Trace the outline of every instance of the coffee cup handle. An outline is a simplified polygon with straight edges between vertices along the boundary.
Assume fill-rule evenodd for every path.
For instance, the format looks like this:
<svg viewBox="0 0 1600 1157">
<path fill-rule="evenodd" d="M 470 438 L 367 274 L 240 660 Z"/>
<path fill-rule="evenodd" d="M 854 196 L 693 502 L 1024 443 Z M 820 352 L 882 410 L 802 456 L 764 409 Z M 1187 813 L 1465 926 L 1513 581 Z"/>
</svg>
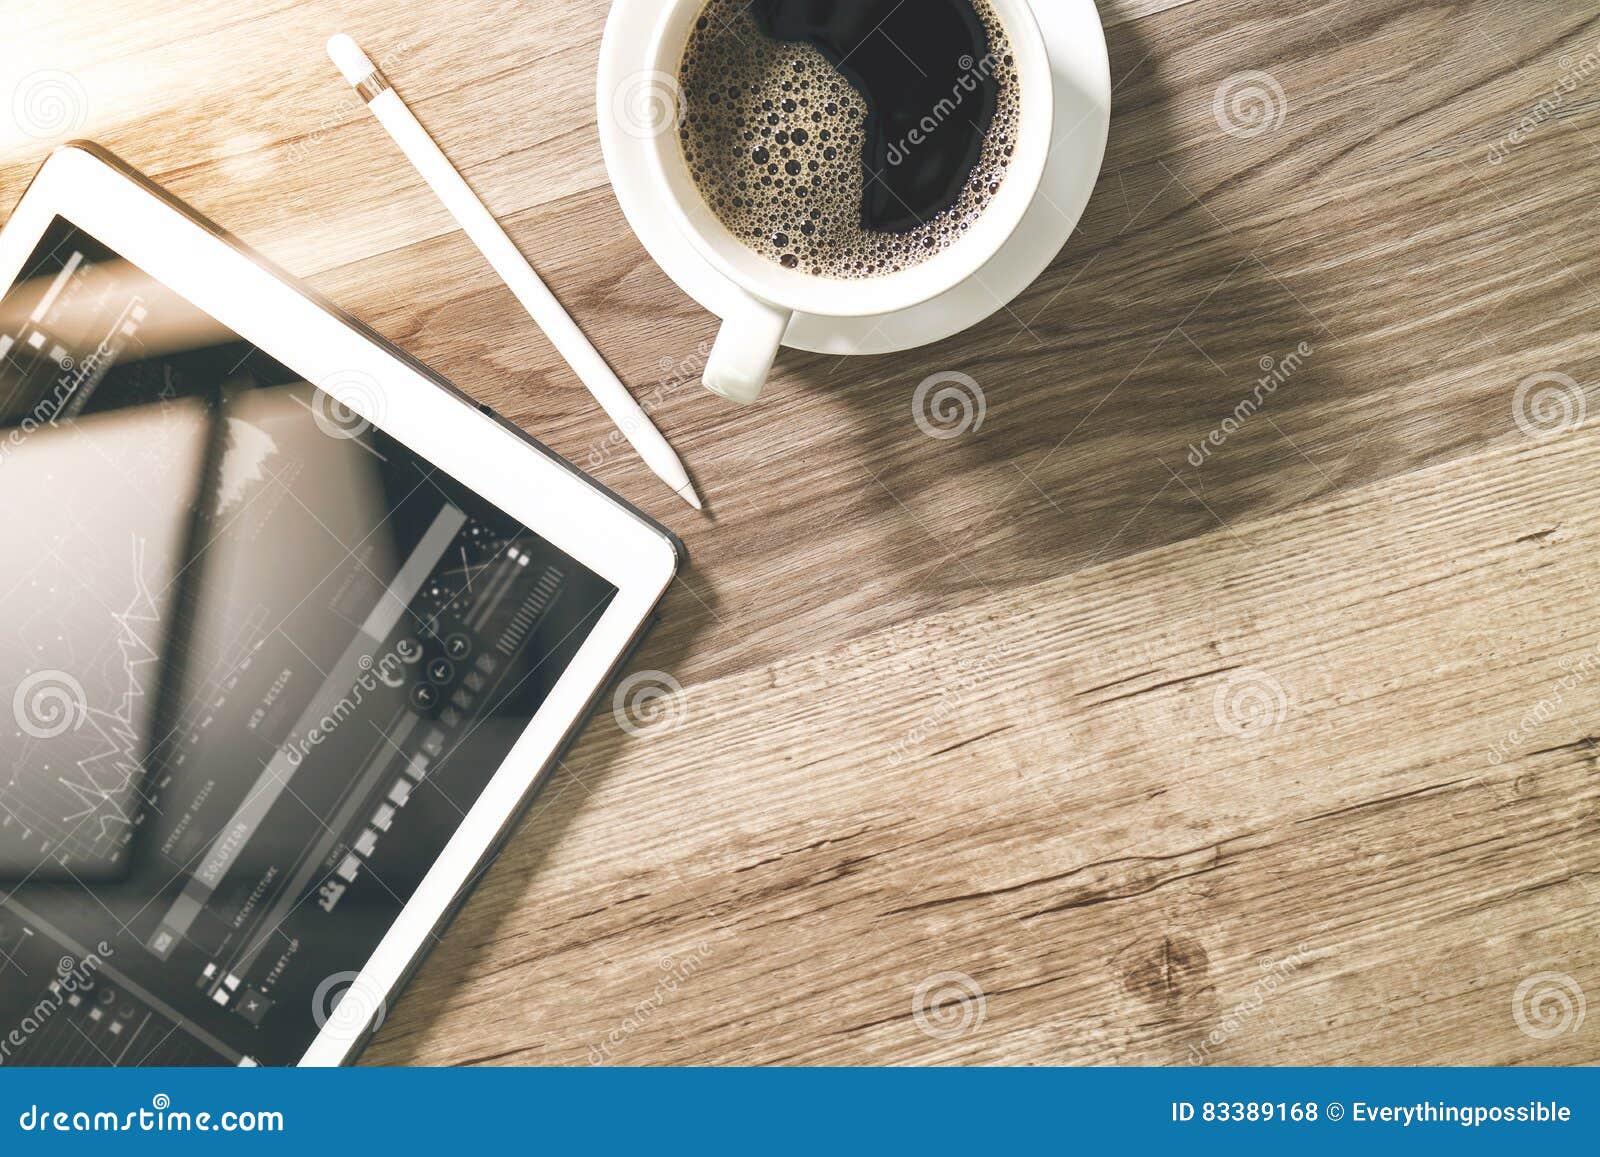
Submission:
<svg viewBox="0 0 1600 1157">
<path fill-rule="evenodd" d="M 738 307 L 725 318 L 706 361 L 701 381 L 707 388 L 725 398 L 740 403 L 753 403 L 762 389 L 792 315 L 792 311 L 745 295 Z"/>
</svg>

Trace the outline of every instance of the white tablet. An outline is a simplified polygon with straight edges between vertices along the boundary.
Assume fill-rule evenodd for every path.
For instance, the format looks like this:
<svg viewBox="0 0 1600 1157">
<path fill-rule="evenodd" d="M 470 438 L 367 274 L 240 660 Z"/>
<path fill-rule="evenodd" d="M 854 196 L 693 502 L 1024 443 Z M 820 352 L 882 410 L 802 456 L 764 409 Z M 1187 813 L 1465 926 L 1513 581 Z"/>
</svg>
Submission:
<svg viewBox="0 0 1600 1157">
<path fill-rule="evenodd" d="M 336 1064 L 352 1057 L 643 631 L 677 568 L 681 548 L 670 534 L 352 321 L 337 314 L 100 149 L 78 144 L 53 153 L 0 233 L 0 802 L 0 1064 Z"/>
</svg>

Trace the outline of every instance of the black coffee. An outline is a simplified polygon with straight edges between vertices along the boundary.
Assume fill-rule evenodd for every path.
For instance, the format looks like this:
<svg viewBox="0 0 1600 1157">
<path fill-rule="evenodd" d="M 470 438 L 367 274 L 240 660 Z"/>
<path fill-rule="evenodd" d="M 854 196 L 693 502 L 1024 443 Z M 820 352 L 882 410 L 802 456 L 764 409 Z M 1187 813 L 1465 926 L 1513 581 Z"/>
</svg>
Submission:
<svg viewBox="0 0 1600 1157">
<path fill-rule="evenodd" d="M 685 49 L 678 77 L 682 95 L 681 146 L 697 187 L 725 226 L 748 246 L 783 265 L 827 276 L 851 278 L 885 274 L 919 263 L 960 237 L 997 192 L 1015 143 L 1018 96 L 1012 53 L 1003 28 L 987 0 L 708 0 Z"/>
</svg>

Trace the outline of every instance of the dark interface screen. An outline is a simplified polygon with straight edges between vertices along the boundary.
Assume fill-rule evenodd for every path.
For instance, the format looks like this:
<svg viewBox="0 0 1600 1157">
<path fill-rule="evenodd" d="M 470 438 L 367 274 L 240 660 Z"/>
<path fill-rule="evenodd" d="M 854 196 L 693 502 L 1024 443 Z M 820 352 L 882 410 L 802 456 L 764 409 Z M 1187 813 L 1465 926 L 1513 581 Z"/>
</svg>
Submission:
<svg viewBox="0 0 1600 1157">
<path fill-rule="evenodd" d="M 57 219 L 0 302 L 0 958 L 0 1065 L 289 1064 L 299 1059 L 616 593 L 611 585 L 359 417 L 329 392 L 310 385 L 68 222 Z"/>
</svg>

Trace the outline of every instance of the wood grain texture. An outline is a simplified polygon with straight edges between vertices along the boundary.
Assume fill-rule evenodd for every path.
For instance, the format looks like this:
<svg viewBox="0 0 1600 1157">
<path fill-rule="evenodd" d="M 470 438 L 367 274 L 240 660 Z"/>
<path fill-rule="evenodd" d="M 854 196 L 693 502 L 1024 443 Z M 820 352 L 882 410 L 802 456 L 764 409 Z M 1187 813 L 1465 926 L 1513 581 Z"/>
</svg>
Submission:
<svg viewBox="0 0 1600 1157">
<path fill-rule="evenodd" d="M 906 355 L 844 359 L 786 352 L 760 405 L 731 409 L 693 382 L 715 323 L 656 269 L 623 222 L 599 161 L 591 86 L 605 5 L 173 2 L 26 3 L 0 67 L 0 98 L 51 68 L 82 88 L 70 133 L 97 139 L 678 530 L 694 559 L 638 663 L 681 682 L 670 725 L 630 736 L 603 712 L 390 1016 L 367 1058 L 378 1063 L 971 1062 L 1044 1063 L 1594 1063 L 1597 1024 L 1547 1036 L 1515 1015 L 1519 984 L 1552 971 L 1600 995 L 1600 697 L 1597 433 L 1517 393 L 1530 376 L 1575 418 L 1600 406 L 1591 319 L 1600 305 L 1600 8 L 1535 0 L 1109 1 L 1102 4 L 1116 88 L 1110 150 L 1090 209 L 1061 255 L 1021 299 L 964 335 Z M 320 44 L 339 29 L 361 39 L 629 384 L 662 397 L 654 414 L 709 498 L 711 517 L 690 518 L 610 436 L 605 420 L 335 75 Z M 987 401 L 983 426 L 951 441 L 926 438 L 911 418 L 914 387 L 940 369 L 971 374 Z M 1215 97 L 1255 71 L 1282 89 L 1267 132 L 1224 132 Z M 0 102 L 0 198 L 13 201 L 49 143 L 7 122 Z M 1296 367 L 1196 466 L 1190 452 L 1294 352 Z"/>
</svg>

